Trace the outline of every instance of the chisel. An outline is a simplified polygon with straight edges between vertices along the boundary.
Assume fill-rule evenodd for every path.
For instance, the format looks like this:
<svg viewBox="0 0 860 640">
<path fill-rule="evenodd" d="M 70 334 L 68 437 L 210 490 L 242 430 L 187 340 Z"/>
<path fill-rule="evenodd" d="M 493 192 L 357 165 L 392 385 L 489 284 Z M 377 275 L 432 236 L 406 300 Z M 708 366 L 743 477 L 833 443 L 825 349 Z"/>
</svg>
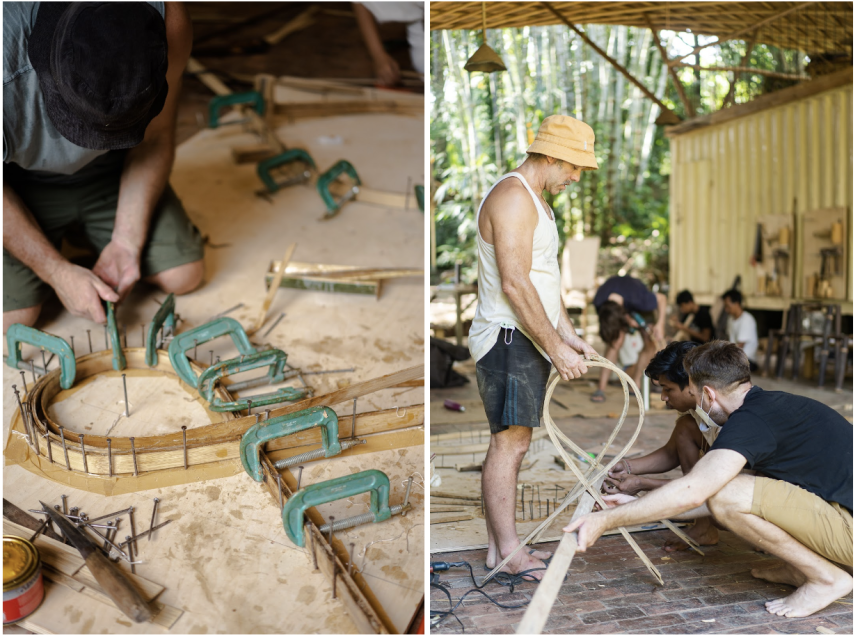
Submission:
<svg viewBox="0 0 860 640">
<path fill-rule="evenodd" d="M 62 532 L 80 553 L 90 571 L 103 590 L 123 613 L 136 622 L 146 622 L 152 619 L 155 613 L 151 606 L 147 603 L 125 575 L 86 535 L 55 509 L 40 501 L 41 505 L 52 521 L 56 523 Z"/>
</svg>

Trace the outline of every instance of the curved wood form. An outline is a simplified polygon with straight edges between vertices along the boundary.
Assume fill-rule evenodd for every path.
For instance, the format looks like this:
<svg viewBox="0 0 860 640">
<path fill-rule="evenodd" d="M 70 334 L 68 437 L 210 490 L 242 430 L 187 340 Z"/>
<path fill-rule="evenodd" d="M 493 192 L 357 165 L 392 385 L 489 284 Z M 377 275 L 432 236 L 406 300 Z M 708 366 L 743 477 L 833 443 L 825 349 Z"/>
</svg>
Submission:
<svg viewBox="0 0 860 640">
<path fill-rule="evenodd" d="M 59 425 L 50 418 L 47 410 L 51 401 L 75 391 L 60 389 L 58 368 L 37 380 L 23 400 L 25 410 L 36 419 L 31 422 L 36 434 L 34 446 L 27 446 L 27 430 L 19 410 L 14 414 L 6 449 L 7 461 L 18 463 L 62 483 L 105 494 L 132 491 L 144 486 L 166 486 L 213 477 L 231 475 L 242 470 L 239 460 L 239 441 L 244 432 L 258 421 L 258 415 L 239 417 L 234 413 L 222 413 L 206 410 L 212 421 L 209 425 L 161 435 L 135 437 L 133 441 L 127 437 L 107 437 L 81 434 L 72 426 Z M 270 411 L 271 418 L 322 404 L 335 404 L 423 376 L 423 366 L 418 366 Z M 111 366 L 112 351 L 101 351 L 77 358 L 77 387 L 86 384 L 96 375 L 118 375 Z M 155 367 L 146 367 L 144 348 L 124 349 L 129 368 L 155 372 L 159 375 L 176 376 L 183 387 L 206 408 L 208 404 L 173 372 L 166 353 L 162 351 Z M 394 422 L 401 428 L 423 423 L 423 410 L 418 423 L 415 410 L 402 417 L 381 419 L 378 415 L 396 412 L 378 412 L 358 416 L 356 435 L 360 435 L 359 425 L 366 432 L 378 432 Z M 303 447 L 310 440 L 308 436 L 299 437 L 293 442 L 268 443 L 267 450 L 290 447 Z M 351 434 L 352 415 L 339 419 L 341 438 Z M 219 385 L 215 397 L 230 402 L 232 397 Z M 192 363 L 193 370 L 199 375 L 204 368 Z"/>
</svg>

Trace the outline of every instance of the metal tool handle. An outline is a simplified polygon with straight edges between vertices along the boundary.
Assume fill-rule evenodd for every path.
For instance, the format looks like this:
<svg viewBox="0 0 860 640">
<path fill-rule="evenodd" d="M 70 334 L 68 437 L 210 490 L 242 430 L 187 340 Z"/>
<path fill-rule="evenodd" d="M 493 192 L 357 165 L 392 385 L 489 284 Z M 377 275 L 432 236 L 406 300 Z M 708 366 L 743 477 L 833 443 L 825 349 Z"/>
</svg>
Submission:
<svg viewBox="0 0 860 640">
<path fill-rule="evenodd" d="M 170 293 L 157 311 L 150 325 L 146 341 L 146 364 L 150 367 L 154 367 L 158 365 L 157 344 L 157 335 L 159 330 L 163 328 L 168 329 L 174 329 L 175 325 L 175 297 L 173 293 Z"/>
<path fill-rule="evenodd" d="M 340 454 L 342 449 L 339 439 L 337 414 L 329 407 L 319 406 L 265 420 L 251 427 L 242 437 L 240 443 L 240 459 L 247 473 L 258 482 L 263 482 L 263 471 L 259 456 L 260 447 L 268 441 L 316 427 L 322 427 L 322 441 L 326 458 Z"/>
<path fill-rule="evenodd" d="M 279 186 L 271 175 L 271 171 L 278 167 L 295 162 L 302 162 L 311 169 L 316 169 L 315 163 L 306 150 L 296 148 L 294 149 L 289 149 L 280 154 L 264 160 L 257 165 L 257 173 L 266 188 L 270 193 L 278 192 Z"/>
<path fill-rule="evenodd" d="M 21 324 L 16 323 L 10 326 L 7 332 L 7 340 L 8 354 L 6 362 L 10 367 L 18 368 L 21 360 L 21 344 L 26 343 L 57 355 L 60 363 L 61 372 L 60 379 L 60 386 L 64 389 L 69 389 L 74 383 L 76 375 L 76 365 L 74 353 L 70 345 L 63 339 Z"/>
<path fill-rule="evenodd" d="M 308 486 L 294 494 L 286 503 L 282 512 L 282 520 L 285 531 L 291 540 L 298 546 L 304 546 L 304 514 L 307 509 L 323 504 L 364 493 L 370 491 L 370 512 L 373 516 L 373 522 L 380 522 L 391 518 L 391 510 L 389 506 L 390 483 L 386 474 L 380 470 L 370 469 L 339 478 L 335 478 Z"/>
<path fill-rule="evenodd" d="M 355 169 L 352 164 L 345 160 L 340 160 L 318 177 L 317 184 L 317 190 L 326 205 L 328 212 L 332 212 L 338 210 L 338 204 L 334 199 L 329 188 L 330 184 L 342 174 L 346 174 L 352 178 L 357 186 L 362 184 Z"/>
<path fill-rule="evenodd" d="M 126 368 L 127 364 L 120 340 L 118 326 L 116 320 L 114 303 L 106 300 L 107 331 L 110 337 L 112 352 L 112 366 L 114 370 L 120 371 Z"/>
<path fill-rule="evenodd" d="M 198 327 L 175 336 L 169 345 L 168 352 L 171 364 L 179 377 L 187 384 L 195 388 L 197 387 L 198 380 L 191 367 L 190 362 L 186 355 L 186 351 L 193 348 L 196 340 L 198 346 L 212 340 L 225 335 L 230 335 L 241 355 L 249 356 L 257 353 L 240 323 L 231 317 L 221 317 Z"/>
<path fill-rule="evenodd" d="M 222 108 L 233 105 L 242 104 L 248 104 L 253 106 L 257 114 L 263 116 L 265 108 L 265 102 L 263 96 L 257 91 L 243 92 L 213 97 L 209 105 L 209 128 L 216 129 L 219 125 L 219 115 Z"/>
</svg>

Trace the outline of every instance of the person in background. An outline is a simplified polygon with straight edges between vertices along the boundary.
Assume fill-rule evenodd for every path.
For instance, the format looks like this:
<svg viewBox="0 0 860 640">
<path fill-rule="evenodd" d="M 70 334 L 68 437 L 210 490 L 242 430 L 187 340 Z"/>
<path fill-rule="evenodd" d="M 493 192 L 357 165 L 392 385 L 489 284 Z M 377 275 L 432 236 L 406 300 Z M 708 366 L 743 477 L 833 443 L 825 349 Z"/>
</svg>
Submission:
<svg viewBox="0 0 860 640">
<path fill-rule="evenodd" d="M 740 346 L 749 360 L 751 373 L 757 371 L 758 367 L 756 359 L 756 352 L 758 348 L 758 337 L 757 324 L 752 314 L 742 308 L 742 293 L 736 289 L 730 289 L 723 294 L 724 307 L 729 315 L 727 329 L 729 337 L 729 341 Z"/>
<path fill-rule="evenodd" d="M 382 85 L 392 86 L 398 84 L 401 76 L 401 70 L 396 60 L 386 52 L 378 28 L 378 23 L 393 22 L 402 22 L 407 24 L 407 38 L 410 48 L 410 59 L 415 70 L 420 74 L 424 74 L 424 6 L 422 2 L 366 2 L 353 4 L 354 10 L 366 47 L 372 58 L 377 78 Z"/>
<path fill-rule="evenodd" d="M 677 294 L 676 301 L 680 318 L 671 317 L 669 321 L 670 326 L 680 334 L 675 336 L 675 341 L 688 340 L 702 345 L 714 338 L 714 326 L 709 312 L 696 303 L 690 291 L 684 290 Z"/>
<path fill-rule="evenodd" d="M 638 360 L 629 374 L 639 387 L 646 365 L 655 354 L 664 337 L 663 328 L 667 303 L 666 296 L 661 293 L 653 293 L 639 280 L 631 276 L 613 276 L 597 289 L 593 303 L 598 312 L 600 337 L 606 345 L 606 358 L 614 363 L 618 363 L 619 353 L 627 333 L 641 328 L 645 347 L 641 350 Z M 605 391 L 610 375 L 610 370 L 602 367 L 597 390 L 591 395 L 591 402 L 605 402 Z"/>
</svg>

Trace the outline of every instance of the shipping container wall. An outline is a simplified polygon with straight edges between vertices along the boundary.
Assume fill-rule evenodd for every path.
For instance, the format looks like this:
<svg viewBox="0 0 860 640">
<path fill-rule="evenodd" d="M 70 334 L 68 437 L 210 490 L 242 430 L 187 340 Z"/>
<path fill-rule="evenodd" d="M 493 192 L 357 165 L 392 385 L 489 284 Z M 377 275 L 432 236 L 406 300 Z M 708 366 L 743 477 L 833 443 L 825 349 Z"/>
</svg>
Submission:
<svg viewBox="0 0 860 640">
<path fill-rule="evenodd" d="M 851 275 L 853 262 L 852 231 L 852 85 L 848 84 L 810 97 L 671 138 L 670 219 L 670 287 L 672 294 L 688 288 L 702 304 L 709 304 L 731 285 L 736 275 L 741 274 L 741 288 L 751 307 L 755 306 L 756 272 L 750 260 L 753 255 L 757 221 L 765 215 L 786 215 L 794 218 L 796 234 L 803 234 L 798 223 L 805 212 L 830 207 L 848 207 L 847 300 L 853 300 Z M 784 308 L 782 301 L 772 300 L 764 307 Z"/>
</svg>

